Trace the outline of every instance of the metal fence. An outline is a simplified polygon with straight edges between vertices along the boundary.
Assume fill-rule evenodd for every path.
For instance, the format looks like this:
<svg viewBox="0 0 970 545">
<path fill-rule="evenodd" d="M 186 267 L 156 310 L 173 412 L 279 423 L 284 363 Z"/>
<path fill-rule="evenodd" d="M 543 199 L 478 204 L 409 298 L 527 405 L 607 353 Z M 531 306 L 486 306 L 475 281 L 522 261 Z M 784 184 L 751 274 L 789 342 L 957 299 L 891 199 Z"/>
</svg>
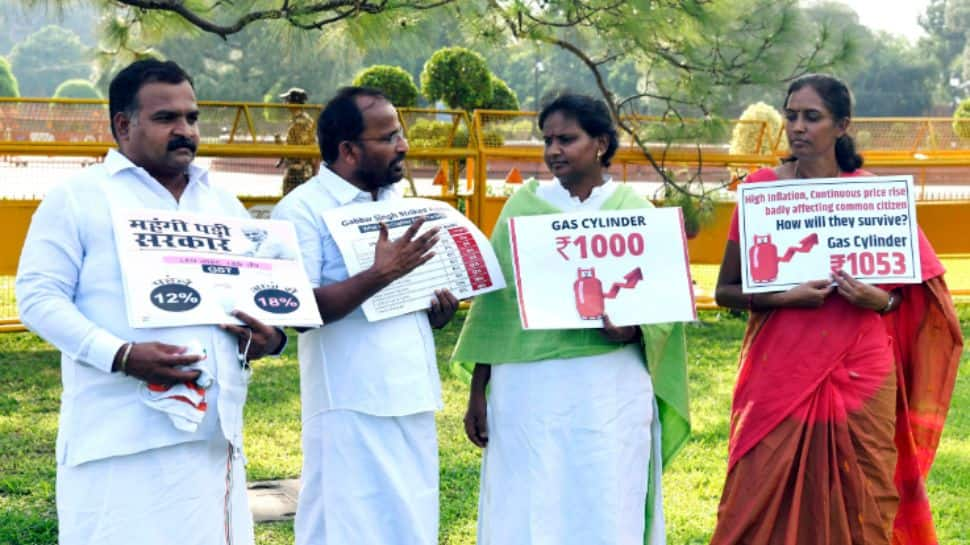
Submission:
<svg viewBox="0 0 970 545">
<path fill-rule="evenodd" d="M 489 233 L 507 196 L 524 178 L 548 176 L 543 161 L 543 143 L 534 112 L 476 111 L 472 115 L 456 110 L 400 109 L 400 120 L 409 141 L 407 172 L 410 193 L 444 199 L 458 207 Z M 0 208 L 5 204 L 0 223 L 8 237 L 0 245 L 0 331 L 19 328 L 13 293 L 13 274 L 32 208 L 50 185 L 60 182 L 78 169 L 98 161 L 114 143 L 109 129 L 107 103 L 101 100 L 0 98 Z M 966 217 L 970 218 L 970 139 L 961 137 L 949 118 L 855 118 L 851 131 L 866 159 L 866 167 L 878 174 L 913 174 L 919 188 L 918 199 L 941 204 L 921 211 L 920 219 L 948 226 L 934 230 L 934 244 L 949 249 L 949 261 L 958 271 L 951 283 L 958 293 L 970 293 L 970 241 L 963 240 L 962 211 L 966 200 Z M 785 154 L 784 131 L 761 121 L 671 119 L 636 117 L 622 120 L 637 133 L 642 149 L 629 134 L 623 134 L 611 171 L 616 179 L 633 183 L 647 196 L 659 197 L 659 167 L 682 180 L 694 179 L 708 188 L 730 184 L 740 172 L 775 163 Z M 279 157 L 318 158 L 317 147 L 285 145 L 285 136 L 294 113 L 301 110 L 315 118 L 322 106 L 202 101 L 199 105 L 202 140 L 198 158 L 229 189 L 241 195 L 260 196 L 261 202 L 272 203 L 279 196 L 282 171 L 278 167 Z M 696 263 L 700 305 L 711 306 L 715 273 L 710 270 L 711 257 L 723 249 L 724 217 L 691 242 L 691 256 L 707 256 Z M 753 153 L 731 153 L 731 137 L 741 131 L 751 136 Z"/>
</svg>

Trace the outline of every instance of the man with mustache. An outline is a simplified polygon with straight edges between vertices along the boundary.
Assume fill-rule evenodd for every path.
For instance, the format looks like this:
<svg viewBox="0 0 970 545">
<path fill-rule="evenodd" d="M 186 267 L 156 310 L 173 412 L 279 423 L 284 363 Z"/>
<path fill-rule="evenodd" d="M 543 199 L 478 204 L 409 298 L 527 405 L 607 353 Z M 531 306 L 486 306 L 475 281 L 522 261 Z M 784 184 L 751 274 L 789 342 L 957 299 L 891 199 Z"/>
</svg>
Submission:
<svg viewBox="0 0 970 545">
<path fill-rule="evenodd" d="M 304 261 L 325 326 L 302 334 L 299 341 L 303 431 L 303 473 L 295 524 L 296 544 L 436 545 L 438 540 L 438 462 L 434 412 L 443 406 L 431 327 L 443 327 L 456 311 L 459 301 L 447 290 L 439 291 L 427 310 L 369 323 L 359 306 L 370 297 L 430 259 L 438 234 L 434 228 L 417 237 L 422 220 L 416 221 L 401 238 L 391 241 L 383 224 L 371 268 L 351 277 L 321 214 L 329 209 L 359 203 L 401 198 L 392 185 L 403 177 L 403 161 L 408 148 L 395 108 L 379 90 L 351 86 L 340 90 L 321 112 L 317 125 L 317 137 L 324 165 L 319 174 L 292 191 L 274 209 L 272 218 L 290 220 L 295 224 Z"/>
<path fill-rule="evenodd" d="M 113 208 L 141 208 L 248 217 L 246 210 L 234 196 L 210 185 L 205 170 L 192 164 L 199 139 L 197 106 L 191 78 L 176 64 L 152 59 L 135 62 L 121 71 L 110 83 L 109 113 L 118 150 L 110 150 L 103 161 L 49 192 L 34 214 L 22 253 L 15 287 L 22 322 L 60 350 L 63 390 L 56 453 L 59 544 L 253 544 L 254 534 L 247 501 L 242 451 L 242 411 L 248 383 L 248 361 L 283 349 L 284 333 L 240 312 L 233 313 L 246 327 L 205 325 L 136 330 L 129 326 L 122 278 L 111 220 Z M 204 416 L 193 432 L 145 401 L 146 382 L 168 386 L 197 381 L 201 373 L 185 366 L 203 366 L 215 382 L 206 391 Z"/>
</svg>

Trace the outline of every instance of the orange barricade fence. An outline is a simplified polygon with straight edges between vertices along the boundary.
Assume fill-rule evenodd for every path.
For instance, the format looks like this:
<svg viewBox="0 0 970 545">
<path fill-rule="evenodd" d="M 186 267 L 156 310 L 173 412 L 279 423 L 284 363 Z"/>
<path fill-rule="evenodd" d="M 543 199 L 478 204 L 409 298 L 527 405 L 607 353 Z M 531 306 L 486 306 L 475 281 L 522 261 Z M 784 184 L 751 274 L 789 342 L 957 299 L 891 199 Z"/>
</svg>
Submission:
<svg viewBox="0 0 970 545">
<path fill-rule="evenodd" d="M 543 143 L 534 112 L 477 111 L 472 114 L 456 110 L 400 109 L 400 120 L 410 143 L 404 192 L 449 201 L 489 234 L 508 195 L 529 178 L 549 179 L 543 160 Z M 645 196 L 662 202 L 663 192 L 656 166 L 666 169 L 680 180 L 694 179 L 695 189 L 712 190 L 715 200 L 712 212 L 698 235 L 688 243 L 700 307 L 713 308 L 712 293 L 733 205 L 733 193 L 723 188 L 737 175 L 778 161 L 783 155 L 783 130 L 759 121 L 730 121 L 676 120 L 641 117 L 625 119 L 637 132 L 654 162 L 625 134 L 610 170 L 616 180 L 632 184 Z M 14 299 L 13 282 L 22 243 L 34 209 L 48 188 L 72 176 L 77 170 L 99 161 L 113 144 L 105 100 L 0 98 L 0 227 L 6 235 L 0 245 L 0 331 L 21 329 Z M 922 227 L 949 267 L 948 281 L 956 296 L 970 296 L 970 238 L 963 235 L 970 222 L 970 140 L 959 137 L 949 119 L 905 118 L 854 119 L 852 131 L 871 171 L 877 174 L 913 174 L 918 190 L 918 216 Z M 318 159 L 317 147 L 284 144 L 292 111 L 303 110 L 315 118 L 322 106 L 201 101 L 200 123 L 202 137 L 197 162 L 209 169 L 213 183 L 236 193 L 255 216 L 266 216 L 280 195 L 283 170 L 279 166 L 281 157 Z M 756 153 L 731 153 L 731 135 L 740 130 L 754 135 Z M 691 143 L 665 144 L 671 138 Z"/>
</svg>

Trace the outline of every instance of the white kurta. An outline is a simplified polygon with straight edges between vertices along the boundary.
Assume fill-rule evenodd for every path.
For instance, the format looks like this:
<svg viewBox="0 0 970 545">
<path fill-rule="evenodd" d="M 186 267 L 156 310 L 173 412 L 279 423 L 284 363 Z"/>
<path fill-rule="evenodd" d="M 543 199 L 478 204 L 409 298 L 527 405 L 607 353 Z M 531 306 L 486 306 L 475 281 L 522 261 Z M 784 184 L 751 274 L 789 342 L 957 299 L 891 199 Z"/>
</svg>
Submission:
<svg viewBox="0 0 970 545">
<path fill-rule="evenodd" d="M 643 545 L 650 455 L 659 456 L 659 427 L 652 385 L 639 344 L 631 344 L 609 353 L 587 357 L 492 365 L 487 407 L 489 439 L 482 463 L 478 529 L 478 545 Z M 539 195 L 564 211 L 600 208 L 616 186 L 608 181 L 583 202 L 571 198 L 559 184 L 540 186 Z M 653 475 L 657 487 L 649 544 L 665 543 L 660 487 L 659 463 Z"/>
<path fill-rule="evenodd" d="M 101 164 L 90 167 L 48 193 L 34 215 L 21 256 L 16 286 L 19 311 L 24 324 L 61 350 L 62 398 L 56 451 L 59 536 L 60 544 L 150 544 L 207 545 L 217 543 L 247 544 L 253 542 L 252 519 L 248 509 L 241 449 L 243 407 L 247 393 L 248 375 L 238 363 L 236 337 L 214 325 L 143 329 L 129 327 L 111 217 L 111 207 L 142 207 L 248 218 L 245 208 L 233 195 L 209 185 L 205 170 L 191 165 L 188 183 L 179 200 L 141 168 L 113 149 Z M 167 414 L 143 403 L 140 392 L 142 381 L 111 370 L 115 353 L 128 341 L 158 341 L 182 346 L 196 341 L 205 349 L 216 382 L 207 393 L 209 408 L 195 431 L 176 428 Z M 229 444 L 236 445 L 230 465 Z"/>
<path fill-rule="evenodd" d="M 434 342 L 426 312 L 418 312 L 370 323 L 359 308 L 342 318 L 301 334 L 299 344 L 303 430 L 303 460 L 302 483 L 295 524 L 296 545 L 437 545 L 438 524 L 438 462 L 434 413 L 442 404 Z M 273 218 L 291 221 L 295 225 L 308 278 L 315 287 L 347 281 L 348 272 L 335 241 L 323 221 L 322 212 L 336 207 L 372 201 L 371 197 L 323 166 L 320 174 L 290 192 L 273 210 Z M 390 187 L 379 190 L 378 200 L 402 198 Z"/>
</svg>

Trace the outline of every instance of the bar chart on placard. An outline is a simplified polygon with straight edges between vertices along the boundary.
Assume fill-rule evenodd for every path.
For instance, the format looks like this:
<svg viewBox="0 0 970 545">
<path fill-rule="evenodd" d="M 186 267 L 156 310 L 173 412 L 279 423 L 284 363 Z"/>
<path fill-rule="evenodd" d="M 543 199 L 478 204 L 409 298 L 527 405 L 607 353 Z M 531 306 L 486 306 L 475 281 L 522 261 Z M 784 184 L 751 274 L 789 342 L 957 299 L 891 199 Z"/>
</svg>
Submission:
<svg viewBox="0 0 970 545">
<path fill-rule="evenodd" d="M 370 299 L 367 304 L 375 311 L 382 314 L 418 307 L 425 308 L 430 305 L 431 297 L 436 289 L 448 288 L 457 298 L 467 298 L 475 292 L 494 286 L 481 250 L 472 233 L 462 225 L 441 226 L 441 238 L 432 251 L 436 252 L 433 258 L 404 277 L 393 282 Z M 370 240 L 357 240 L 353 245 L 357 262 L 362 270 L 370 267 L 373 263 L 377 237 Z"/>
</svg>

